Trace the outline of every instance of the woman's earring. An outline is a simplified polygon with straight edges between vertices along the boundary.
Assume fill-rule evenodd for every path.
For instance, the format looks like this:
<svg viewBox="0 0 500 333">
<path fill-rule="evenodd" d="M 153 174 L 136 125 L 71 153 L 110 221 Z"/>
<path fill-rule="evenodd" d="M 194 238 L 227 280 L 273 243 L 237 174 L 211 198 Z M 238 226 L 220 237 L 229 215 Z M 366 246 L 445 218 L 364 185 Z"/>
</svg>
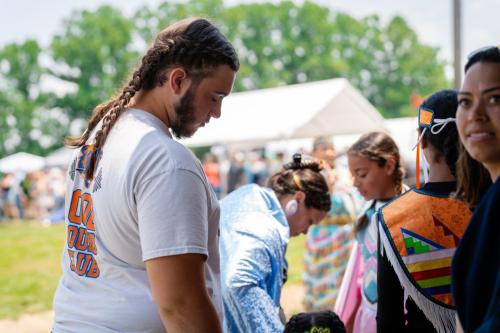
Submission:
<svg viewBox="0 0 500 333">
<path fill-rule="evenodd" d="M 293 199 L 286 204 L 285 209 L 286 216 L 288 217 L 292 216 L 296 214 L 298 209 L 298 204 L 297 200 Z"/>
</svg>

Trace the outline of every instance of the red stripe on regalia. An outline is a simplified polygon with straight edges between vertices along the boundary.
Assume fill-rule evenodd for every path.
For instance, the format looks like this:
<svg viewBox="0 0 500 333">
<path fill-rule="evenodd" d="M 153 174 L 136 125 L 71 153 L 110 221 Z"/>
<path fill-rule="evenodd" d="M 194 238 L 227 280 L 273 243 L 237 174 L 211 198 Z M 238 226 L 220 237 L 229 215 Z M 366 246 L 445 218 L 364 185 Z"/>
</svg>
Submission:
<svg viewBox="0 0 500 333">
<path fill-rule="evenodd" d="M 434 269 L 423 271 L 415 272 L 411 273 L 411 274 L 415 280 L 423 280 L 438 277 L 446 276 L 451 275 L 451 267 L 444 267 L 442 268 Z"/>
</svg>

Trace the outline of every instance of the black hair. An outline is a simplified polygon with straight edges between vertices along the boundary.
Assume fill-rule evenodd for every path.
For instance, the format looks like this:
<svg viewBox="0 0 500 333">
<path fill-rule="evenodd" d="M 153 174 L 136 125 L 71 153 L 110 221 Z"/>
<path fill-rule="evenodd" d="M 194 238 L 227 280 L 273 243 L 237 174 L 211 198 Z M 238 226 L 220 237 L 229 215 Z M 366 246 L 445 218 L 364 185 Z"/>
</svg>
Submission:
<svg viewBox="0 0 500 333">
<path fill-rule="evenodd" d="M 464 71 L 466 73 L 472 65 L 478 62 L 487 62 L 500 63 L 500 46 L 495 46 L 497 47 L 491 46 L 493 47 L 488 47 L 480 49 L 472 54 L 474 55 L 469 56 L 468 60 L 465 66 Z"/>
<path fill-rule="evenodd" d="M 300 313 L 292 316 L 285 326 L 284 333 L 301 333 L 322 332 L 328 329 L 330 333 L 345 333 L 346 331 L 344 324 L 334 312 L 328 310 L 324 311 L 305 313 Z"/>
<path fill-rule="evenodd" d="M 459 137 L 456 125 L 455 123 L 447 123 L 439 133 L 433 134 L 430 129 L 425 130 L 424 138 L 443 155 L 448 166 L 453 176 L 456 176 L 456 164 L 458 157 L 458 145 Z M 432 110 L 434 114 L 434 119 L 438 119 L 455 118 L 456 112 L 458 107 L 457 94 L 456 90 L 442 90 L 433 94 L 422 102 L 421 107 Z"/>
</svg>

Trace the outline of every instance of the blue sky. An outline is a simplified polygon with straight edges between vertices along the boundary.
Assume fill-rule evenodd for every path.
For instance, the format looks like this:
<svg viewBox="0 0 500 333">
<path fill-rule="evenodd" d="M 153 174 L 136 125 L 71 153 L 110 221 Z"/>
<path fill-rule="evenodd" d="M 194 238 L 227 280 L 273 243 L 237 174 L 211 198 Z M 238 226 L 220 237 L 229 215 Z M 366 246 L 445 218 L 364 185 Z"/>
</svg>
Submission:
<svg viewBox="0 0 500 333">
<path fill-rule="evenodd" d="M 67 17 L 74 9 L 94 9 L 103 4 L 110 4 L 123 10 L 126 14 L 130 14 L 141 5 L 147 3 L 152 6 L 161 0 L 68 0 L 0 0 L 0 46 L 13 41 L 22 41 L 28 38 L 36 38 L 45 46 L 61 26 L 62 20 Z M 451 16 L 453 0 L 315 0 L 315 2 L 347 13 L 355 17 L 361 17 L 373 14 L 379 15 L 385 22 L 395 15 L 403 16 L 417 33 L 421 41 L 441 49 L 440 57 L 451 63 L 452 59 L 452 23 Z M 485 45 L 495 45 L 500 44 L 500 21 L 498 17 L 500 10 L 500 0 L 462 0 L 462 6 L 463 38 L 462 42 L 463 60 L 470 51 Z M 247 0 L 226 0 L 227 5 L 244 2 L 254 2 Z"/>
</svg>

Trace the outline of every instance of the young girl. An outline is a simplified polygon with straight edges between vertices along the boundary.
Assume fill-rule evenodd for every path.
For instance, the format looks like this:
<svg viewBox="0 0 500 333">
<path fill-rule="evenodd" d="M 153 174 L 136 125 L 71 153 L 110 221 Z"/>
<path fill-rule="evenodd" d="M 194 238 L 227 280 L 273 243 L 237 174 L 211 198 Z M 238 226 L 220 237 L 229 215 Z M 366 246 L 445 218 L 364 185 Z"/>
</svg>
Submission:
<svg viewBox="0 0 500 333">
<path fill-rule="evenodd" d="M 299 313 L 291 317 L 285 327 L 284 333 L 345 333 L 346 331 L 343 323 L 338 316 L 338 315 L 331 311 L 320 311 L 318 312 Z"/>
<path fill-rule="evenodd" d="M 457 126 L 461 141 L 468 155 L 483 165 L 488 171 L 493 183 L 474 210 L 474 213 L 454 257 L 452 268 L 453 294 L 457 308 L 458 316 L 465 332 L 500 332 L 500 257 L 499 253 L 500 233 L 500 70 L 500 49 L 496 47 L 487 47 L 479 50 L 470 55 L 466 64 L 464 81 L 458 95 Z M 461 185 L 459 189 L 466 198 L 477 189 L 478 177 L 464 178 L 459 174 Z M 459 164 L 461 170 L 467 170 L 469 166 Z"/>
<path fill-rule="evenodd" d="M 350 147 L 347 153 L 350 172 L 354 178 L 354 185 L 368 203 L 367 208 L 358 220 L 354 227 L 356 239 L 350 261 L 359 262 L 358 269 L 349 270 L 344 277 L 337 305 L 335 309 L 348 328 L 353 327 L 353 332 L 371 333 L 376 331 L 377 293 L 377 229 L 375 213 L 380 207 L 396 196 L 403 192 L 403 169 L 398 148 L 392 138 L 383 132 L 373 132 L 364 135 Z M 354 290 L 356 287 L 361 290 L 361 301 L 354 305 L 352 299 L 346 299 L 346 290 Z M 360 286 L 357 274 L 362 281 Z"/>
<path fill-rule="evenodd" d="M 458 134 L 455 123 L 455 116 L 458 104 L 456 90 L 442 90 L 432 95 L 423 102 L 419 109 L 419 143 L 429 167 L 429 179 L 422 188 L 412 189 L 381 208 L 378 213 L 380 248 L 378 256 L 378 291 L 377 322 L 378 332 L 455 332 L 455 310 L 450 288 L 451 284 L 450 271 L 451 259 L 464 232 L 471 214 L 467 204 L 450 197 L 456 189 L 456 170 Z"/>
</svg>

